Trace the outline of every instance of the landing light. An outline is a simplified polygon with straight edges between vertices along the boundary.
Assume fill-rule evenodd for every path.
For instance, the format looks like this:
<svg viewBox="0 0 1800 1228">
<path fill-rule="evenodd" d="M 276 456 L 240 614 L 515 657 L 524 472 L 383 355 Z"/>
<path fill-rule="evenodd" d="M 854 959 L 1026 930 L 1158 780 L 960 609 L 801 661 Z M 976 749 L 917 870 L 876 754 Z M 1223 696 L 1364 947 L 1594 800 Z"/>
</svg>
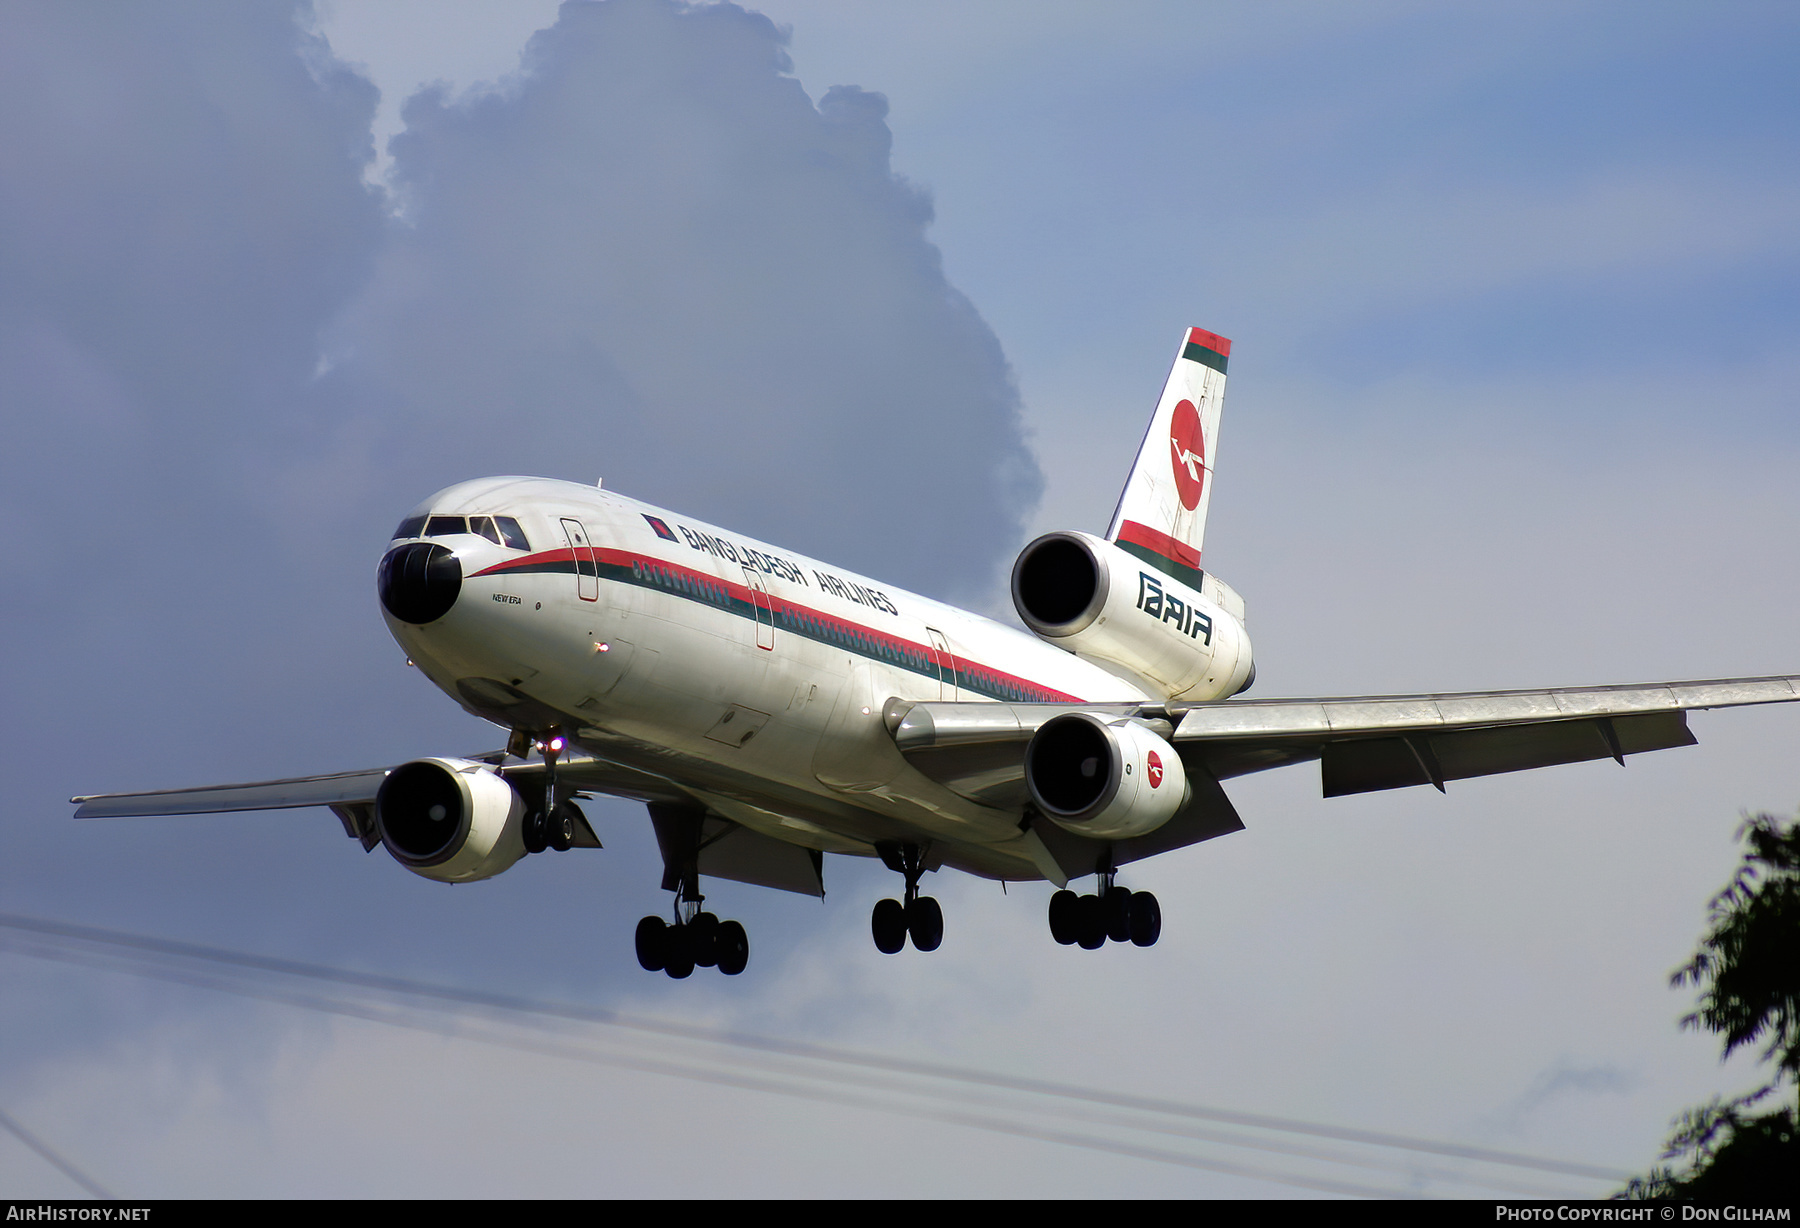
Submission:
<svg viewBox="0 0 1800 1228">
<path fill-rule="evenodd" d="M 598 653 L 610 652 L 610 644 L 606 642 L 594 642 L 594 651 Z"/>
</svg>

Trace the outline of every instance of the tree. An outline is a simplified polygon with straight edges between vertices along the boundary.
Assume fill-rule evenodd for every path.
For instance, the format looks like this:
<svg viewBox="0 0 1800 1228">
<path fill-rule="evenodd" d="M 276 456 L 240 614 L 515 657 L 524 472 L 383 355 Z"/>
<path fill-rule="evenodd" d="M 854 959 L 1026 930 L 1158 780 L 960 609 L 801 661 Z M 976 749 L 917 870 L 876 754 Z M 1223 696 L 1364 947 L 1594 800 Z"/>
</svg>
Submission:
<svg viewBox="0 0 1800 1228">
<path fill-rule="evenodd" d="M 1680 1021 L 1684 1028 L 1709 1030 L 1723 1038 L 1723 1059 L 1746 1045 L 1763 1044 L 1760 1060 L 1776 1064 L 1772 1078 L 1763 1087 L 1727 1102 L 1718 1098 L 1677 1118 L 1662 1160 L 1686 1162 L 1682 1171 L 1667 1165 L 1629 1183 L 1619 1197 L 1790 1204 L 1800 1193 L 1800 1107 L 1792 1103 L 1754 1114 L 1750 1110 L 1800 1086 L 1800 822 L 1760 815 L 1745 821 L 1737 836 L 1748 847 L 1736 875 L 1709 904 L 1709 929 L 1691 961 L 1673 974 L 1672 985 L 1699 988 L 1698 1008 Z"/>
</svg>

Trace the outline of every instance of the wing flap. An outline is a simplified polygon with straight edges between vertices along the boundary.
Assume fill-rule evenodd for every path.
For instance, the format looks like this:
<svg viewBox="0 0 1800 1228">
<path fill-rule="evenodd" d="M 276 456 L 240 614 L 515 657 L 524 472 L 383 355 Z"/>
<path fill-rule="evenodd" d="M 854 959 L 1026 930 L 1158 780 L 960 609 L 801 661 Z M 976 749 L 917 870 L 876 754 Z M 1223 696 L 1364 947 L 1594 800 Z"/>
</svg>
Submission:
<svg viewBox="0 0 1800 1228">
<path fill-rule="evenodd" d="M 1681 710 L 1583 720 L 1498 726 L 1396 737 L 1329 741 L 1321 750 L 1321 782 L 1327 797 L 1450 781 L 1695 744 Z"/>
</svg>

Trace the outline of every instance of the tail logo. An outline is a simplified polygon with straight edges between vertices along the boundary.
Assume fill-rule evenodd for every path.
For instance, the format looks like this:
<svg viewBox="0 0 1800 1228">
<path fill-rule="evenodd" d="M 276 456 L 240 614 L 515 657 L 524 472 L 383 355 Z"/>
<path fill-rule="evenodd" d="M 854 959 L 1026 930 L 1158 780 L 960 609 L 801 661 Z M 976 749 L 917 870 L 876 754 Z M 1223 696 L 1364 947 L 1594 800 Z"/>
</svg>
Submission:
<svg viewBox="0 0 1800 1228">
<path fill-rule="evenodd" d="M 1195 510 L 1199 504 L 1204 483 L 1204 445 L 1200 417 L 1192 401 L 1184 399 L 1178 403 L 1173 412 L 1171 426 L 1172 469 L 1179 497 L 1184 508 L 1189 511 Z"/>
</svg>

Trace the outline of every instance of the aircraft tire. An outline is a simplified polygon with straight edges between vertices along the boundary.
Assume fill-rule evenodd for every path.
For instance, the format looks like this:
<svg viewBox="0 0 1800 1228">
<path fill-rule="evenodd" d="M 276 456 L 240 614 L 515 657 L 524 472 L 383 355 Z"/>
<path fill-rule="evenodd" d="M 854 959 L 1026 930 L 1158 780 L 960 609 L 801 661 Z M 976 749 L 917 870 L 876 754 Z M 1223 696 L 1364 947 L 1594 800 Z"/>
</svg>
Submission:
<svg viewBox="0 0 1800 1228">
<path fill-rule="evenodd" d="M 526 851 L 531 854 L 542 853 L 548 846 L 549 825 L 546 814 L 541 807 L 528 812 L 523 821 L 521 834 Z"/>
<path fill-rule="evenodd" d="M 645 916 L 637 925 L 635 936 L 635 948 L 638 961 L 644 970 L 652 972 L 663 970 L 666 962 L 667 926 L 659 916 Z"/>
<path fill-rule="evenodd" d="M 1077 941 L 1084 950 L 1097 950 L 1107 942 L 1105 903 L 1099 895 L 1090 894 L 1079 897 Z"/>
<path fill-rule="evenodd" d="M 1130 897 L 1130 938 L 1133 944 L 1139 947 L 1153 946 L 1159 938 L 1162 924 L 1159 903 L 1154 895 L 1148 892 L 1137 892 Z"/>
<path fill-rule="evenodd" d="M 1126 888 L 1114 885 L 1102 896 L 1105 912 L 1107 936 L 1111 941 L 1122 943 L 1131 939 L 1131 905 L 1132 893 Z"/>
<path fill-rule="evenodd" d="M 720 927 L 719 918 L 709 912 L 699 912 L 687 925 L 688 948 L 697 967 L 714 967 L 718 962 L 718 939 Z"/>
<path fill-rule="evenodd" d="M 897 953 L 904 947 L 907 935 L 905 911 L 900 901 L 889 898 L 876 902 L 871 917 L 871 930 L 877 950 L 889 955 Z"/>
<path fill-rule="evenodd" d="M 724 975 L 735 976 L 743 972 L 748 963 L 749 949 L 747 934 L 742 924 L 734 920 L 728 920 L 719 925 L 715 938 L 718 970 Z"/>
<path fill-rule="evenodd" d="M 546 825 L 546 839 L 548 846 L 560 852 L 567 851 L 573 847 L 575 828 L 575 821 L 570 803 L 559 803 L 549 816 Z"/>
<path fill-rule="evenodd" d="M 679 925 L 668 928 L 666 938 L 664 971 L 671 979 L 685 979 L 692 974 L 696 966 L 690 926 Z"/>
<path fill-rule="evenodd" d="M 1048 912 L 1049 925 L 1052 937 L 1060 945 L 1073 945 L 1077 940 L 1079 920 L 1079 896 L 1075 892 L 1064 889 L 1056 892 L 1050 902 Z"/>
<path fill-rule="evenodd" d="M 920 896 L 905 910 L 907 930 L 916 949 L 925 952 L 936 950 L 941 943 L 943 932 L 943 917 L 941 908 L 935 898 Z"/>
</svg>

